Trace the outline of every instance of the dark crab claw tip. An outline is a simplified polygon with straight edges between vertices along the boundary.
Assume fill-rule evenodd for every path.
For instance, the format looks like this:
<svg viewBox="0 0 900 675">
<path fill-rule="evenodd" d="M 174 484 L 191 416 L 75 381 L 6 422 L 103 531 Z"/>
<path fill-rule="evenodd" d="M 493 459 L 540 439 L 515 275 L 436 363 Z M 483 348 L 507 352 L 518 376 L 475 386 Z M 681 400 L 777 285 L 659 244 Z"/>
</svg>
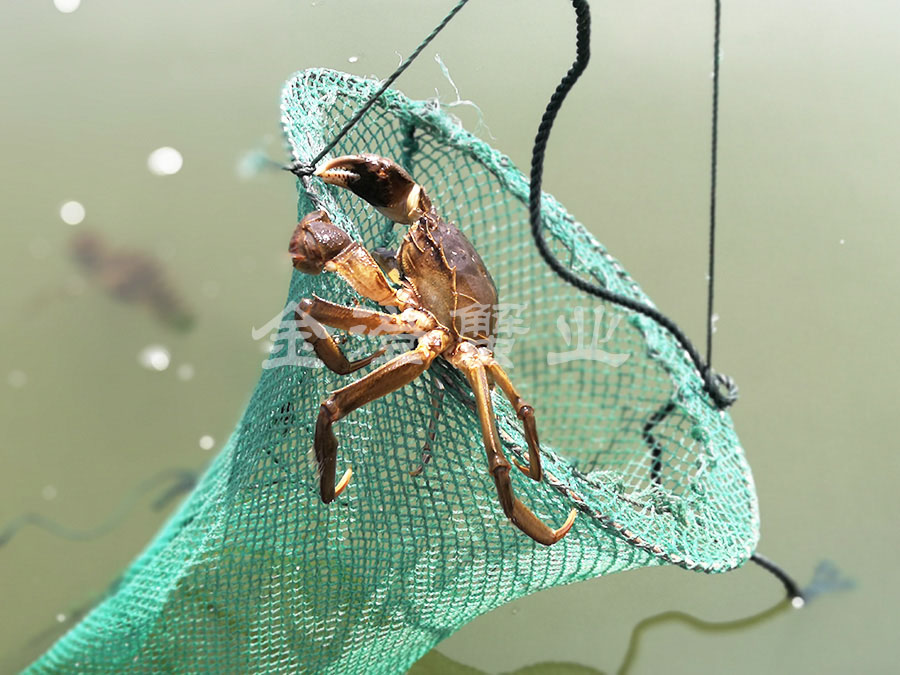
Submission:
<svg viewBox="0 0 900 675">
<path fill-rule="evenodd" d="M 346 188 L 369 203 L 395 222 L 408 224 L 413 222 L 430 208 L 430 203 L 420 187 L 403 168 L 391 160 L 372 154 L 343 155 L 329 161 L 316 171 L 315 175 L 323 179 L 326 183 Z"/>
</svg>

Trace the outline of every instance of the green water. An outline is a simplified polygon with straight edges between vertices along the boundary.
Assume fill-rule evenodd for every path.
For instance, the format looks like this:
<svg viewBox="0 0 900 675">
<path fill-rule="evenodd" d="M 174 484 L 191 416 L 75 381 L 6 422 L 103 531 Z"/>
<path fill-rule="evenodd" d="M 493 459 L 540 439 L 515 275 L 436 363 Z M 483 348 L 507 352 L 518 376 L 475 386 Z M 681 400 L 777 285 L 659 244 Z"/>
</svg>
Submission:
<svg viewBox="0 0 900 675">
<path fill-rule="evenodd" d="M 29 511 L 82 531 L 103 524 L 145 479 L 171 467 L 202 468 L 226 439 L 256 380 L 264 354 L 250 333 L 280 311 L 291 270 L 284 250 L 295 220 L 294 182 L 277 172 L 243 180 L 236 169 L 244 152 L 257 148 L 282 158 L 277 106 L 281 82 L 297 69 L 320 66 L 385 77 L 447 10 L 451 2 L 347 1 L 91 2 L 63 15 L 48 1 L 0 4 L 0 59 L 4 99 L 0 112 L 0 242 L 0 528 Z M 643 630 L 629 673 L 832 673 L 893 671 L 899 588 L 896 481 L 900 462 L 890 430 L 896 411 L 899 271 L 900 90 L 896 85 L 900 12 L 895 3 L 778 2 L 725 2 L 715 364 L 739 382 L 743 398 L 732 412 L 756 478 L 763 518 L 761 549 L 806 583 L 824 558 L 856 581 L 856 590 L 821 596 L 807 607 L 730 631 L 703 631 L 682 621 L 660 621 Z M 594 3 L 593 63 L 559 118 L 548 156 L 544 185 L 606 244 L 662 308 L 700 341 L 704 333 L 712 3 Z M 635 624 L 668 609 L 715 621 L 737 620 L 775 604 L 782 590 L 770 576 L 752 567 L 711 578 L 672 568 L 649 569 L 540 593 L 480 617 L 438 647 L 448 659 L 488 672 L 512 671 L 539 662 L 570 662 L 613 673 L 623 662 Z M 397 84 L 412 97 L 457 98 L 433 57 L 439 52 L 464 98 L 478 102 L 496 146 L 527 167 L 531 142 L 545 100 L 572 58 L 573 16 L 566 0 L 473 1 Z M 140 494 L 106 535 L 75 543 L 29 525 L 0 547 L 0 671 L 13 671 L 34 657 L 110 584 L 165 519 L 166 511 L 151 508 L 163 488 Z M 197 314 L 192 332 L 174 333 L 141 308 L 117 303 L 81 277 L 65 248 L 77 228 L 100 231 L 112 246 L 141 249 L 163 261 L 172 285 Z M 147 155 L 160 146 L 176 147 L 185 167 L 173 177 L 148 172 Z M 138 353 L 152 343 L 166 346 L 172 362 L 162 373 L 140 367 Z M 65 225 L 57 214 L 68 199 L 83 203 L 88 215 L 80 226 Z M 479 116 L 465 105 L 453 109 L 473 129 Z M 432 656 L 433 672 L 457 672 L 449 661 Z M 186 363 L 194 370 L 189 381 L 177 375 Z M 202 436 L 213 437 L 213 449 L 200 448 Z"/>
</svg>

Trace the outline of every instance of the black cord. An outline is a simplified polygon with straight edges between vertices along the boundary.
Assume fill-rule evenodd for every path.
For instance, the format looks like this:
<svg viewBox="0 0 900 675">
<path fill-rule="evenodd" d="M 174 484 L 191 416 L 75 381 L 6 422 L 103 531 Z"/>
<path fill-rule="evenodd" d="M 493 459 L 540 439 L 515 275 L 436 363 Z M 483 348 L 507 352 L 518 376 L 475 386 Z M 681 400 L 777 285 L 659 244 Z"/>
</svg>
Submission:
<svg viewBox="0 0 900 675">
<path fill-rule="evenodd" d="M 777 577 L 783 584 L 788 597 L 795 608 L 801 608 L 805 603 L 805 598 L 803 593 L 797 584 L 785 571 L 772 561 L 757 552 L 751 555 L 750 560 Z"/>
<path fill-rule="evenodd" d="M 469 0 L 460 0 L 457 4 L 419 45 L 383 83 L 379 88 L 343 126 L 334 137 L 317 155 L 313 160 L 308 163 L 298 161 L 282 168 L 300 177 L 313 175 L 316 166 L 359 121 L 365 114 L 394 82 L 419 55 L 422 51 L 456 15 Z"/>
<path fill-rule="evenodd" d="M 703 360 L 694 345 L 672 320 L 654 308 L 627 296 L 615 293 L 575 275 L 557 259 L 549 249 L 542 231 L 541 212 L 541 189 L 544 158 L 552 126 L 566 96 L 587 66 L 590 56 L 590 13 L 587 0 L 571 0 L 576 13 L 576 59 L 552 95 L 543 115 L 535 139 L 532 156 L 529 207 L 531 230 L 537 249 L 545 261 L 556 274 L 581 291 L 647 316 L 668 330 L 684 348 L 703 379 L 705 389 L 718 407 L 723 410 L 737 401 L 737 389 L 729 378 L 716 374 Z"/>
<path fill-rule="evenodd" d="M 710 222 L 708 268 L 707 338 L 706 362 L 710 367 L 712 362 L 714 285 L 715 273 L 715 242 L 716 220 L 717 172 L 718 119 L 720 53 L 721 1 L 715 0 L 714 21 L 714 47 L 711 126 L 710 196 L 710 209 L 709 218 Z"/>
<path fill-rule="evenodd" d="M 653 413 L 645 424 L 642 430 L 642 435 L 645 442 L 651 450 L 651 468 L 650 472 L 652 482 L 661 487 L 661 480 L 662 462 L 661 458 L 663 446 L 652 433 L 653 429 L 669 415 L 675 410 L 675 403 L 670 400 L 661 408 Z"/>
</svg>

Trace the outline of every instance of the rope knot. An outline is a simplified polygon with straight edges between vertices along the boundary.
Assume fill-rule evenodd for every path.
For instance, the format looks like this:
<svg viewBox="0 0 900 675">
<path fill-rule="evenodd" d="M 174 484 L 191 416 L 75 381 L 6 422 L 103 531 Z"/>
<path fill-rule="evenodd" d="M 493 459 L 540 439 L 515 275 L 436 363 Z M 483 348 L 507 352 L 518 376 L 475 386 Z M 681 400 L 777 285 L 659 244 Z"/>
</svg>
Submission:
<svg viewBox="0 0 900 675">
<path fill-rule="evenodd" d="M 281 167 L 286 171 L 288 171 L 300 178 L 313 175 L 315 171 L 315 167 L 313 164 L 307 163 L 297 160 L 288 165 Z"/>
<path fill-rule="evenodd" d="M 739 389 L 734 379 L 725 374 L 717 372 L 707 365 L 704 378 L 707 391 L 709 392 L 717 406 L 723 411 L 735 403 L 739 397 Z"/>
</svg>

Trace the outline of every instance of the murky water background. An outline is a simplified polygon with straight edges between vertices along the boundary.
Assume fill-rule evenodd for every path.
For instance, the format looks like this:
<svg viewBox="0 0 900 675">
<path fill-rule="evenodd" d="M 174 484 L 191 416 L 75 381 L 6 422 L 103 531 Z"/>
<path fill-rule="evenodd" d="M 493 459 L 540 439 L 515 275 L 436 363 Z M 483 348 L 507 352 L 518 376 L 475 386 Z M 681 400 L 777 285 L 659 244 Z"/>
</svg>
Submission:
<svg viewBox="0 0 900 675">
<path fill-rule="evenodd" d="M 46 0 L 0 4 L 0 69 L 4 101 L 0 110 L 0 242 L 0 529 L 30 511 L 74 530 L 92 530 L 113 518 L 107 534 L 75 543 L 28 523 L 0 546 L 0 668 L 12 670 L 26 663 L 103 591 L 161 525 L 170 506 L 153 507 L 175 478 L 134 491 L 162 470 L 200 470 L 228 435 L 257 378 L 263 354 L 249 332 L 279 311 L 291 271 L 284 250 L 295 219 L 294 181 L 275 172 L 242 179 L 239 159 L 254 148 L 283 159 L 277 104 L 281 84 L 293 71 L 314 65 L 385 77 L 447 11 L 451 3 L 280 0 L 128 3 L 90 0 L 66 15 Z M 805 609 L 726 633 L 701 632 L 679 621 L 661 622 L 645 630 L 631 672 L 890 672 L 895 666 L 898 576 L 896 413 L 900 227 L 900 90 L 897 86 L 900 16 L 895 2 L 765 2 L 724 3 L 716 366 L 739 381 L 743 398 L 732 411 L 756 477 L 763 517 L 761 549 L 806 584 L 824 559 L 856 581 L 856 590 L 821 595 Z M 550 145 L 544 185 L 598 236 L 665 310 L 700 342 L 704 333 L 712 1 L 594 4 L 593 63 L 561 114 Z M 778 601 L 782 587 L 759 569 L 751 567 L 711 578 L 668 567 L 618 575 L 525 598 L 480 618 L 440 645 L 445 656 L 492 673 L 545 661 L 569 661 L 614 673 L 625 654 L 631 629 L 642 619 L 671 608 L 721 622 L 749 615 Z M 496 146 L 525 167 L 542 106 L 572 59 L 573 19 L 569 3 L 532 0 L 472 2 L 397 84 L 412 97 L 458 97 L 432 57 L 439 52 L 463 98 L 478 102 Z M 196 315 L 193 331 L 175 332 L 142 308 L 115 302 L 87 280 L 66 252 L 73 234 L 90 228 L 113 247 L 138 249 L 163 261 L 171 286 Z M 172 146 L 184 157 L 179 173 L 157 177 L 146 168 L 151 151 Z M 152 344 L 164 346 L 169 360 L 162 371 L 140 365 L 139 354 Z M 84 222 L 68 226 L 59 210 L 70 199 L 85 206 Z M 470 129 L 479 118 L 470 107 L 455 107 Z"/>
</svg>

